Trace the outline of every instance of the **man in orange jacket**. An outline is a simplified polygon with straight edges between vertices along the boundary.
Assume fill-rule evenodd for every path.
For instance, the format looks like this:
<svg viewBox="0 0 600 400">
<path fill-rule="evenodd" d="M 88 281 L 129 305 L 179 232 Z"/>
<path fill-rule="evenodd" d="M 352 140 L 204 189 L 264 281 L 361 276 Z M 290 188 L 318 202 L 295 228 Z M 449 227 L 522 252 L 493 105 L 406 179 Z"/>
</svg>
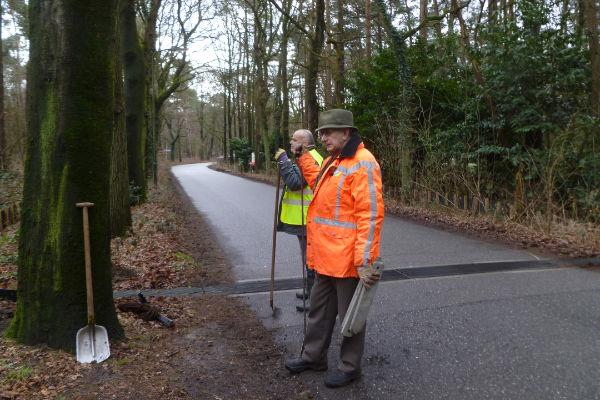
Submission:
<svg viewBox="0 0 600 400">
<path fill-rule="evenodd" d="M 327 369 L 327 353 L 337 315 L 342 321 L 360 278 L 368 288 L 381 277 L 371 266 L 380 254 L 380 236 L 384 214 L 380 165 L 364 146 L 353 123 L 353 114 L 347 110 L 333 109 L 320 114 L 317 132 L 330 155 L 319 170 L 309 156 L 304 155 L 297 159 L 306 180 L 315 193 L 307 214 L 307 265 L 317 272 L 310 300 L 310 308 L 304 350 L 300 357 L 287 360 L 285 366 L 291 373 L 299 373 L 310 369 L 320 371 Z M 345 386 L 360 376 L 360 365 L 364 347 L 365 335 L 364 331 L 351 337 L 343 337 L 340 352 L 339 366 L 324 379 L 327 387 Z"/>
</svg>

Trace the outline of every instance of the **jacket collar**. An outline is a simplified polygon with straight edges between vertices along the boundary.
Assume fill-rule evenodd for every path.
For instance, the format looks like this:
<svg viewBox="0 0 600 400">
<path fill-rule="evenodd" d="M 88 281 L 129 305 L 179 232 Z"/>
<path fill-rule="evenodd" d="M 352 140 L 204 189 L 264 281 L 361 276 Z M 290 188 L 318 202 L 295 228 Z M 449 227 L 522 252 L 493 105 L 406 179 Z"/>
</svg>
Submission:
<svg viewBox="0 0 600 400">
<path fill-rule="evenodd" d="M 357 150 L 362 143 L 362 140 L 360 136 L 356 133 L 350 137 L 350 139 L 343 148 L 340 153 L 339 158 L 343 158 L 352 157 L 354 156 Z"/>
</svg>

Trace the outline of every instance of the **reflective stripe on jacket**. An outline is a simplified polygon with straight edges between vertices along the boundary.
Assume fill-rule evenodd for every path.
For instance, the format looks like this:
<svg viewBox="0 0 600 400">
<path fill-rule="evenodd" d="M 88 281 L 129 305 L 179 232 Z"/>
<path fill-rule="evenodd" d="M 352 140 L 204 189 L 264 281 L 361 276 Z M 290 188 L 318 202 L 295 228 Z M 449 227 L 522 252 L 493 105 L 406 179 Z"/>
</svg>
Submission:
<svg viewBox="0 0 600 400">
<path fill-rule="evenodd" d="M 313 199 L 308 210 L 307 221 L 307 265 L 321 274 L 336 277 L 358 277 L 357 266 L 370 265 L 380 254 L 380 237 L 384 216 L 384 207 L 382 195 L 381 169 L 374 157 L 363 145 L 358 135 L 351 138 L 338 157 L 329 163 L 330 159 L 325 160 L 325 171 L 316 171 L 306 156 L 299 158 L 299 164 L 309 185 L 314 186 L 317 179 Z"/>
<path fill-rule="evenodd" d="M 306 224 L 308 207 L 313 197 L 313 192 L 308 184 L 303 190 L 297 190 L 293 191 L 286 187 L 281 203 L 280 218 L 280 222 L 290 225 L 302 225 Z M 319 168 L 322 164 L 324 158 L 314 149 L 306 153 L 314 160 L 311 162 Z M 303 207 L 304 216 L 301 213 L 302 205 Z"/>
</svg>

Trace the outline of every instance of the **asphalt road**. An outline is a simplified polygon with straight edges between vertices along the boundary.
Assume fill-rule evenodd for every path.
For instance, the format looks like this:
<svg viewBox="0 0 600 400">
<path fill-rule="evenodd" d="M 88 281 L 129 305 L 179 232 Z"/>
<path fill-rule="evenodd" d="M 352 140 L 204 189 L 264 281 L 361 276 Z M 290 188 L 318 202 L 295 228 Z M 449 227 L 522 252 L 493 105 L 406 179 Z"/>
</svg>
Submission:
<svg viewBox="0 0 600 400">
<path fill-rule="evenodd" d="M 345 388 L 334 390 L 323 387 L 323 373 L 306 372 L 299 376 L 319 399 L 600 399 L 600 272 L 573 268 L 557 268 L 544 270 L 493 273 L 387 282 L 381 283 L 369 319 L 362 380 Z M 274 194 L 273 187 L 207 169 L 205 164 L 173 167 L 173 171 L 198 209 L 211 223 L 223 247 L 230 255 L 237 279 L 266 279 L 269 275 Z M 532 254 L 425 227 L 387 216 L 382 237 L 382 252 L 388 268 L 493 261 L 536 259 Z M 280 311 L 274 318 L 269 307 L 267 292 L 242 296 L 290 354 L 298 353 L 301 345 L 302 315 L 295 312 L 294 291 L 282 291 L 275 294 L 275 303 Z M 297 276 L 301 273 L 297 240 L 289 235 L 278 234 L 277 277 Z M 329 355 L 331 367 L 336 365 L 339 334 L 335 336 Z"/>
<path fill-rule="evenodd" d="M 270 274 L 275 188 L 270 185 L 256 182 L 209 169 L 207 164 L 192 164 L 173 167 L 173 172 L 196 207 L 211 223 L 223 248 L 230 256 L 237 280 L 260 279 L 270 278 Z M 476 240 L 460 235 L 426 227 L 390 216 L 386 216 L 382 236 L 381 252 L 385 260 L 386 268 L 432 265 L 443 265 L 460 263 L 511 260 L 525 260 L 539 258 L 530 253 Z M 279 232 L 277 239 L 276 277 L 301 276 L 301 262 L 298 241 L 295 236 Z"/>
</svg>

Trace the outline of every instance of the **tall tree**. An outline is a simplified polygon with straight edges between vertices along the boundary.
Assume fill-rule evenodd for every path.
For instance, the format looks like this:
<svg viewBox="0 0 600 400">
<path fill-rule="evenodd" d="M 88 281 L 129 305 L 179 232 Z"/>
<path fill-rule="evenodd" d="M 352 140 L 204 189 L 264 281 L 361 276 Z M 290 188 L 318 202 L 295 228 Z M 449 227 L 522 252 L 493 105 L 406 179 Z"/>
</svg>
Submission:
<svg viewBox="0 0 600 400">
<path fill-rule="evenodd" d="M 314 8 L 315 20 L 314 32 L 309 38 L 310 44 L 310 48 L 308 56 L 307 74 L 306 81 L 306 91 L 305 95 L 306 101 L 306 109 L 308 125 L 308 129 L 313 133 L 318 127 L 318 113 L 319 109 L 318 105 L 317 88 L 319 68 L 320 59 L 324 44 L 325 24 L 325 19 L 324 15 L 325 7 L 325 0 L 315 0 L 315 10 Z"/>
<path fill-rule="evenodd" d="M 365 48 L 366 52 L 367 58 L 371 59 L 372 49 L 372 32 L 371 27 L 372 23 L 371 6 L 371 0 L 365 0 L 365 24 L 366 46 Z"/>
<path fill-rule="evenodd" d="M 2 44 L 3 19 L 4 9 L 2 4 L 0 1 L 0 171 L 8 168 L 8 153 L 6 149 L 5 118 L 4 105 L 4 98 L 5 94 L 4 85 L 3 49 Z"/>
<path fill-rule="evenodd" d="M 23 343 L 45 343 L 52 347 L 72 350 L 77 329 L 86 324 L 86 299 L 81 210 L 75 207 L 76 202 L 89 201 L 95 203 L 90 214 L 90 233 L 96 321 L 107 328 L 112 339 L 124 335 L 116 316 L 112 294 L 110 248 L 109 191 L 110 171 L 110 140 L 113 124 L 114 76 L 113 49 L 115 30 L 115 0 L 66 0 L 61 2 L 33 1 L 29 2 L 30 34 L 30 58 L 27 81 L 28 141 L 19 247 L 18 298 L 16 313 L 7 334 Z"/>
<path fill-rule="evenodd" d="M 598 14 L 598 9 L 595 0 L 583 0 L 584 12 L 585 29 L 588 40 L 591 60 L 592 82 L 591 98 L 592 108 L 596 116 L 600 117 L 600 46 Z"/>
<path fill-rule="evenodd" d="M 420 0 L 420 11 L 419 15 L 420 15 L 419 21 L 421 26 L 419 34 L 420 39 L 424 42 L 426 42 L 428 38 L 428 28 L 426 23 L 428 15 L 428 10 L 427 5 L 428 7 L 428 1 L 426 0 Z"/>
<path fill-rule="evenodd" d="M 145 201 L 147 194 L 146 163 L 146 131 L 144 127 L 145 115 L 146 87 L 146 67 L 138 33 L 136 17 L 135 0 L 122 0 L 120 10 L 121 36 L 121 50 L 124 69 L 125 94 L 125 111 L 127 138 L 128 166 L 130 184 L 135 187 L 141 202 Z"/>
<path fill-rule="evenodd" d="M 156 98 L 156 92 L 155 88 L 157 55 L 156 49 L 157 31 L 157 22 L 162 0 L 142 0 L 138 2 L 142 24 L 142 36 L 141 47 L 143 55 L 143 63 L 145 67 L 144 87 L 145 91 L 145 136 L 146 140 L 145 155 L 143 160 L 145 173 L 151 176 L 155 184 L 157 183 L 157 161 L 156 156 L 158 149 L 157 139 L 158 133 L 156 128 L 158 119 L 154 106 Z"/>
<path fill-rule="evenodd" d="M 345 70 L 345 55 L 344 46 L 345 42 L 344 33 L 345 16 L 344 9 L 344 2 L 341 0 L 337 0 L 337 13 L 336 36 L 335 48 L 336 52 L 336 63 L 335 86 L 335 102 L 337 107 L 343 107 L 345 100 L 344 92 Z"/>
<path fill-rule="evenodd" d="M 498 9 L 498 5 L 497 0 L 488 0 L 488 21 L 490 25 L 494 25 L 496 23 L 497 19 Z"/>
<path fill-rule="evenodd" d="M 127 161 L 127 132 L 125 126 L 125 106 L 124 97 L 123 64 L 121 58 L 121 24 L 120 22 L 121 14 L 117 12 L 116 25 L 116 31 L 114 51 L 115 68 L 114 69 L 114 91 L 115 97 L 114 118 L 111 145 L 111 173 L 110 196 L 111 234 L 113 237 L 122 236 L 126 233 L 127 228 L 131 226 L 131 217 L 129 187 L 129 177 Z M 121 10 L 121 3 L 127 0 L 117 0 L 117 10 Z"/>
<path fill-rule="evenodd" d="M 276 145 L 281 146 L 286 142 L 286 138 L 289 133 L 289 93 L 288 70 L 288 51 L 289 39 L 291 31 L 290 26 L 290 21 L 286 14 L 289 15 L 292 3 L 292 0 L 284 0 L 283 5 L 285 12 L 282 23 L 282 32 L 279 52 L 278 67 L 278 74 L 276 82 L 276 106 L 274 122 L 276 135 Z"/>
<path fill-rule="evenodd" d="M 299 96 L 304 99 L 304 108 L 305 114 L 302 119 L 309 130 L 314 132 L 318 126 L 318 116 L 319 106 L 317 92 L 317 86 L 318 82 L 320 61 L 325 41 L 325 0 L 315 0 L 314 5 L 313 14 L 315 17 L 314 31 L 311 33 L 296 19 L 292 17 L 284 10 L 279 6 L 275 0 L 268 0 L 278 11 L 289 18 L 292 23 L 300 32 L 304 33 L 309 45 L 306 63 L 304 88 L 305 92 Z"/>
</svg>

